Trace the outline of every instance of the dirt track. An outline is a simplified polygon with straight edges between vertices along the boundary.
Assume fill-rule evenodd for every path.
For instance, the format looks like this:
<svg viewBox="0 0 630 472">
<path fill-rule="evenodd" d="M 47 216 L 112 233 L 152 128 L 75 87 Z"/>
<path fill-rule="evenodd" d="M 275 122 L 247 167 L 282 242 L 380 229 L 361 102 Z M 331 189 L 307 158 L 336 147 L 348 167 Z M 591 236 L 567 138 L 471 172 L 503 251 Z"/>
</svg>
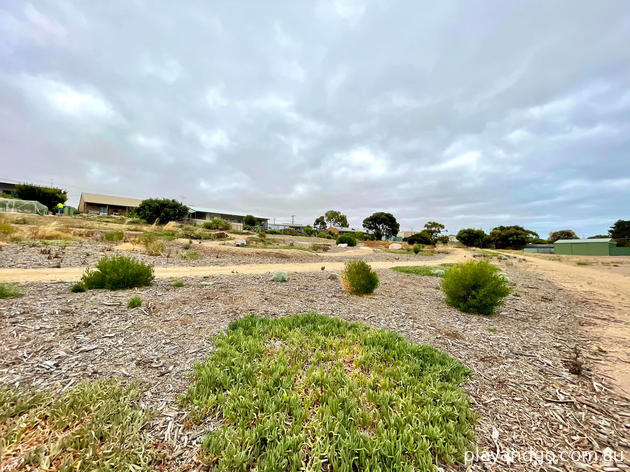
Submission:
<svg viewBox="0 0 630 472">
<path fill-rule="evenodd" d="M 320 272 L 324 266 L 326 271 L 338 272 L 344 268 L 344 262 L 330 262 L 324 260 L 320 262 L 308 263 L 247 264 L 223 266 L 208 266 L 186 267 L 182 266 L 160 267 L 154 267 L 156 278 L 187 277 L 200 277 L 216 275 L 243 274 L 260 274 L 283 270 L 289 272 Z M 21 269 L 0 269 L 0 282 L 27 282 L 76 281 L 80 279 L 85 270 L 85 267 L 67 267 L 69 268 Z M 455 262 L 462 259 L 460 254 L 452 254 L 439 259 L 418 261 L 376 261 L 369 264 L 375 269 L 380 269 L 398 266 L 425 265 L 436 265 Z"/>
</svg>

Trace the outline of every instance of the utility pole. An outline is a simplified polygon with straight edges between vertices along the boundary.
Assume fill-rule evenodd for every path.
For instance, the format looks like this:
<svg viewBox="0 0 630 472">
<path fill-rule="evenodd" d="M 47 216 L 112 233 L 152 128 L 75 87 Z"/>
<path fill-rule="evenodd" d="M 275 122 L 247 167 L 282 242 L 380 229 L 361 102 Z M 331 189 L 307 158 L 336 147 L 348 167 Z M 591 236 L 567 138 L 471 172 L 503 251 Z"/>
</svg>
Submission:
<svg viewBox="0 0 630 472">
<path fill-rule="evenodd" d="M 291 224 L 294 225 L 294 219 L 296 215 L 291 215 L 292 221 L 291 219 Z"/>
</svg>

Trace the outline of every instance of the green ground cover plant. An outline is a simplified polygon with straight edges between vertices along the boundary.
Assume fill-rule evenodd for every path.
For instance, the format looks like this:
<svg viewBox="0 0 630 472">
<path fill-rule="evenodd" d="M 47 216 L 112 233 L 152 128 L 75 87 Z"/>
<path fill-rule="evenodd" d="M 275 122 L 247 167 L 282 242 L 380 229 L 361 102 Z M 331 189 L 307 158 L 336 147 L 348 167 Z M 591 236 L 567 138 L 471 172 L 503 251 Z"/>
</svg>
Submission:
<svg viewBox="0 0 630 472">
<path fill-rule="evenodd" d="M 114 256 L 110 257 L 104 256 L 98 263 L 95 270 L 87 269 L 81 280 L 86 289 L 99 289 L 118 290 L 151 285 L 154 279 L 154 274 L 153 267 L 126 256 Z"/>
<path fill-rule="evenodd" d="M 17 285 L 4 283 L 0 283 L 0 299 L 16 298 L 21 296 L 24 294 L 21 290 Z"/>
<path fill-rule="evenodd" d="M 341 274 L 341 281 L 343 289 L 348 293 L 359 295 L 372 294 L 379 284 L 379 279 L 377 275 L 368 264 L 360 260 L 353 260 L 345 263 L 345 267 Z"/>
<path fill-rule="evenodd" d="M 114 232 L 109 232 L 104 234 L 104 237 L 106 241 L 114 242 L 123 240 L 124 236 L 124 232 L 122 231 L 112 231 Z"/>
<path fill-rule="evenodd" d="M 496 308 L 502 304 L 503 300 L 510 292 L 509 281 L 504 274 L 500 274 L 497 268 L 486 261 L 477 262 L 472 260 L 465 263 L 455 264 L 443 276 L 441 287 L 446 296 L 446 304 L 465 312 L 488 315 L 492 314 Z"/>
<path fill-rule="evenodd" d="M 138 296 L 133 296 L 129 301 L 127 306 L 129 307 L 127 308 L 136 308 L 141 306 L 143 301 L 142 298 Z"/>
<path fill-rule="evenodd" d="M 88 290 L 83 282 L 78 282 L 74 284 L 71 287 L 70 291 L 73 293 L 80 293 L 85 292 Z"/>
<path fill-rule="evenodd" d="M 445 272 L 445 268 L 426 266 L 397 266 L 392 268 L 392 270 L 403 273 L 416 275 L 427 276 L 442 277 Z"/>
<path fill-rule="evenodd" d="M 184 282 L 180 279 L 175 279 L 172 284 L 174 286 L 172 287 L 179 288 L 184 287 Z"/>
<path fill-rule="evenodd" d="M 361 471 L 365 470 L 436 471 L 438 461 L 449 463 L 462 461 L 464 452 L 473 445 L 475 417 L 469 407 L 469 399 L 460 385 L 471 372 L 456 360 L 430 346 L 414 345 L 395 333 L 312 313 L 271 320 L 252 315 L 231 323 L 226 333 L 215 338 L 216 349 L 207 361 L 196 366 L 193 375 L 195 381 L 182 400 L 192 407 L 191 420 L 199 423 L 209 416 L 219 419 L 221 426 L 207 435 L 203 441 L 201 460 L 214 471 L 248 470 L 271 471 Z"/>
<path fill-rule="evenodd" d="M 120 470 L 143 472 L 154 470 L 159 461 L 159 455 L 155 449 L 151 448 L 143 428 L 150 418 L 150 413 L 138 406 L 139 390 L 135 387 L 124 387 L 114 380 L 86 381 L 70 389 L 57 398 L 48 393 L 35 393 L 4 387 L 0 388 L 0 420 L 2 464 L 16 464 L 7 470 L 111 471 Z"/>
</svg>

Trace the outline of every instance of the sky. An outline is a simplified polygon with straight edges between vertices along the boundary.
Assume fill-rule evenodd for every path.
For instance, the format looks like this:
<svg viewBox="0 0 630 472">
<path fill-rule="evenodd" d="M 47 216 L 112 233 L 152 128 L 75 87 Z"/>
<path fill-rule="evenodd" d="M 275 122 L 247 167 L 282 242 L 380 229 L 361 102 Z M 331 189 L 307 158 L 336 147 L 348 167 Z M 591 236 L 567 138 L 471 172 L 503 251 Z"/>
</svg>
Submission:
<svg viewBox="0 0 630 472">
<path fill-rule="evenodd" d="M 69 190 L 69 203 L 76 206 L 81 191 L 142 198 L 159 197 L 174 198 L 188 204 L 255 215 L 307 224 L 330 208 L 342 211 L 356 228 L 374 211 L 392 212 L 404 230 L 419 230 L 429 219 L 444 223 L 452 235 L 465 226 L 489 229 L 499 225 L 519 224 L 546 236 L 549 231 L 570 228 L 583 237 L 604 233 L 616 219 L 630 219 L 630 5 L 627 0 L 510 2 L 505 0 L 423 1 L 356 0 L 310 1 L 45 1 L 1 0 L 0 5 L 0 180 L 52 184 Z"/>
</svg>

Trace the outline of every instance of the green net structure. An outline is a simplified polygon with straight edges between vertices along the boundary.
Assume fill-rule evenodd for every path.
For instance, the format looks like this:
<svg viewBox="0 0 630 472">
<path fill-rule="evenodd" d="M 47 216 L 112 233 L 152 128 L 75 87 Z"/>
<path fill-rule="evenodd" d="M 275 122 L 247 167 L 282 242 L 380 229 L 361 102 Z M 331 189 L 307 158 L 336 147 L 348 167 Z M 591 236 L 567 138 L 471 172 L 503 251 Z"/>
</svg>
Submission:
<svg viewBox="0 0 630 472">
<path fill-rule="evenodd" d="M 49 214 L 46 206 L 37 201 L 14 199 L 0 198 L 0 213 L 27 213 L 43 215 Z"/>
</svg>

